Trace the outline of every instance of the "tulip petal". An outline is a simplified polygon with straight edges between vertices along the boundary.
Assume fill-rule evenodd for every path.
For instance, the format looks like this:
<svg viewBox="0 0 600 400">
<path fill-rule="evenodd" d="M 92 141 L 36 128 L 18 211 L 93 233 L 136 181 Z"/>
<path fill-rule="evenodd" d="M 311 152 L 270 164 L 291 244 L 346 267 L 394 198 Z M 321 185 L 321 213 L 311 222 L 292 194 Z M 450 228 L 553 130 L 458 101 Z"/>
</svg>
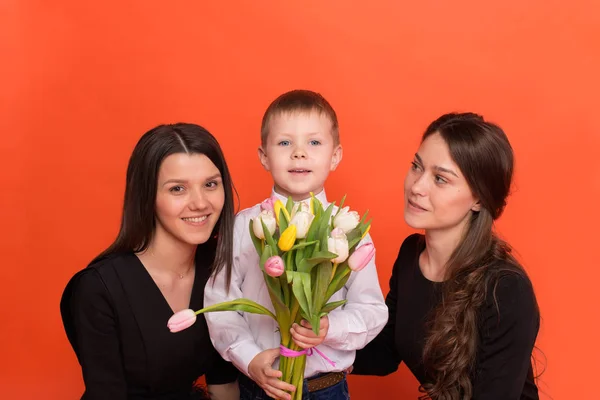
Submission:
<svg viewBox="0 0 600 400">
<path fill-rule="evenodd" d="M 167 326 L 172 333 L 178 332 L 188 328 L 194 324 L 196 320 L 196 314 L 193 310 L 189 309 L 185 309 L 177 312 L 172 315 L 167 322 Z"/>
</svg>

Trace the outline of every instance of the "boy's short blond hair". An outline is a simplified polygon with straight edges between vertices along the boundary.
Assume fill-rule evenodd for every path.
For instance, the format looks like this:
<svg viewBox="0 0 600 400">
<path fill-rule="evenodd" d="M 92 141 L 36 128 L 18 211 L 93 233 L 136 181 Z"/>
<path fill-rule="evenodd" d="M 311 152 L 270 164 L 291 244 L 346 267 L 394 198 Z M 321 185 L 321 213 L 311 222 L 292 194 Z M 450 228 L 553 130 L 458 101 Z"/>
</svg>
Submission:
<svg viewBox="0 0 600 400">
<path fill-rule="evenodd" d="M 335 145 L 340 144 L 338 122 L 336 113 L 330 104 L 321 94 L 308 90 L 292 90 L 281 95 L 272 102 L 266 110 L 262 120 L 261 131 L 261 145 L 265 146 L 269 133 L 269 123 L 274 116 L 286 113 L 308 113 L 315 111 L 324 115 L 332 122 L 331 133 Z"/>
</svg>

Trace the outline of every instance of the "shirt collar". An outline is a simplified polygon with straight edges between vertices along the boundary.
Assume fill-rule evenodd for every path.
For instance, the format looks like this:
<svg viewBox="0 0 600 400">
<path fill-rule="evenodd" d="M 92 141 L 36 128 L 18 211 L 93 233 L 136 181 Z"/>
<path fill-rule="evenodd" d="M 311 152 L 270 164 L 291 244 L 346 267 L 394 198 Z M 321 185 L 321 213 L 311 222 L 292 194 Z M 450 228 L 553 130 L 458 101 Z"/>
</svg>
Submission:
<svg viewBox="0 0 600 400">
<path fill-rule="evenodd" d="M 317 198 L 325 208 L 328 204 L 329 204 L 326 196 L 325 189 L 322 189 L 319 193 L 315 195 L 315 198 Z M 280 200 L 286 205 L 287 199 L 288 198 L 275 192 L 274 187 L 272 190 L 271 196 L 276 198 Z M 301 200 L 300 201 L 307 201 L 307 202 L 311 199 L 309 198 Z M 293 203 L 298 203 L 299 201 L 295 202 Z"/>
</svg>

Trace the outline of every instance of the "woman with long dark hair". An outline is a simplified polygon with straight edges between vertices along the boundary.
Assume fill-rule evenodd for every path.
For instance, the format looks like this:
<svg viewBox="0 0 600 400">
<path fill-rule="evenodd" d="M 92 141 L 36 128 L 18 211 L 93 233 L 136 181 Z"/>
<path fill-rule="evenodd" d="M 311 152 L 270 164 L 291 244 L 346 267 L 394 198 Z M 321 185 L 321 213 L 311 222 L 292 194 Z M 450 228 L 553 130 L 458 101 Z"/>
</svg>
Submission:
<svg viewBox="0 0 600 400">
<path fill-rule="evenodd" d="M 216 139 L 207 131 L 198 125 L 180 123 L 159 126 L 144 134 L 137 144 L 129 161 L 121 226 L 116 241 L 69 281 L 61 300 L 61 312 L 66 333 L 82 368 L 85 390 L 82 400 L 181 400 L 205 398 L 204 392 L 195 385 L 197 378 L 205 374 L 209 392 L 214 399 L 238 399 L 237 370 L 219 356 L 212 346 L 204 318 L 185 331 L 171 334 L 166 323 L 175 311 L 202 308 L 204 287 L 209 277 L 223 269 L 228 277 L 231 268 L 234 209 L 232 181 L 221 149 Z"/>
<path fill-rule="evenodd" d="M 539 312 L 532 285 L 521 265 L 511 254 L 511 248 L 494 233 L 493 223 L 503 212 L 513 176 L 513 152 L 507 137 L 501 128 L 472 113 L 443 115 L 428 127 L 405 179 L 404 188 L 405 221 L 413 228 L 424 230 L 424 235 L 414 234 L 405 239 L 393 269 L 387 301 L 389 321 L 379 336 L 357 353 L 353 374 L 386 375 L 395 371 L 403 361 L 419 381 L 423 399 L 445 400 L 472 399 L 538 399 L 531 358 L 539 327 Z"/>
</svg>

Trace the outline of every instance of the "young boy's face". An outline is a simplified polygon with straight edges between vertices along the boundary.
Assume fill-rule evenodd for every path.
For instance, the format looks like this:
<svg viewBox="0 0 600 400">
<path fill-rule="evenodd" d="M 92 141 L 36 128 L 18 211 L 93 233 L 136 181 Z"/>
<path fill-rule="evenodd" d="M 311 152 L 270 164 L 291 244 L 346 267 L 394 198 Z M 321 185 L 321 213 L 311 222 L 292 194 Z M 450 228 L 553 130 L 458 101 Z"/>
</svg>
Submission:
<svg viewBox="0 0 600 400">
<path fill-rule="evenodd" d="M 313 112 L 283 113 L 272 117 L 268 127 L 269 134 L 266 142 L 259 150 L 260 161 L 266 170 L 270 172 L 273 178 L 276 192 L 284 196 L 290 196 L 296 201 L 308 198 L 311 192 L 318 194 L 323 188 L 330 171 L 335 170 L 342 157 L 342 150 L 341 145 L 335 143 L 331 132 L 332 124 L 327 116 L 314 110 Z"/>
</svg>

